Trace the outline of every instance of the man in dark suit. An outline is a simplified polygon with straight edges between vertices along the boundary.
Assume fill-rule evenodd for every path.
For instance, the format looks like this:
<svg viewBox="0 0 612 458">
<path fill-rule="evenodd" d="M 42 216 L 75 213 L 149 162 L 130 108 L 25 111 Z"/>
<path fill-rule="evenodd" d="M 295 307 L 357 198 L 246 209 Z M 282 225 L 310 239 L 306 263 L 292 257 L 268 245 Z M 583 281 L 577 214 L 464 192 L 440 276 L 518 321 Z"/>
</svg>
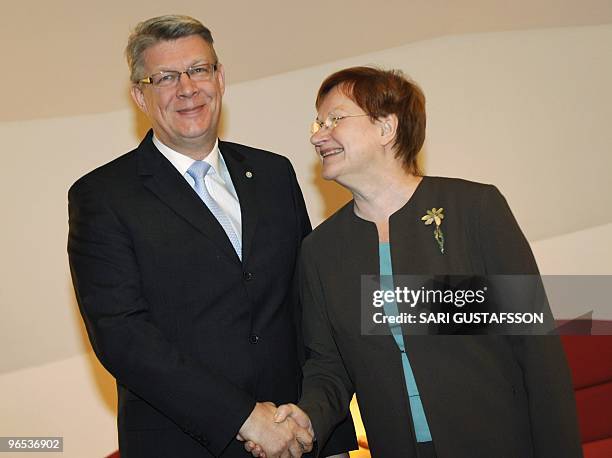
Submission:
<svg viewBox="0 0 612 458">
<path fill-rule="evenodd" d="M 69 191 L 69 258 L 77 299 L 93 347 L 101 362 L 117 380 L 119 400 L 118 413 L 119 442 L 122 458 L 145 457 L 248 456 L 239 439 L 250 439 L 262 445 L 270 456 L 298 456 L 311 447 L 312 437 L 292 421 L 274 424 L 275 404 L 297 401 L 301 378 L 299 356 L 301 341 L 296 330 L 297 302 L 292 280 L 300 241 L 311 229 L 301 192 L 289 161 L 280 155 L 217 140 L 217 131 L 224 88 L 224 69 L 217 59 L 210 31 L 197 20 L 182 16 L 163 16 L 140 23 L 131 35 L 126 52 L 131 73 L 133 100 L 148 117 L 153 128 L 136 149 L 80 178 Z M 328 449 L 327 454 L 347 450 L 355 443 L 350 424 L 334 449 Z"/>
</svg>

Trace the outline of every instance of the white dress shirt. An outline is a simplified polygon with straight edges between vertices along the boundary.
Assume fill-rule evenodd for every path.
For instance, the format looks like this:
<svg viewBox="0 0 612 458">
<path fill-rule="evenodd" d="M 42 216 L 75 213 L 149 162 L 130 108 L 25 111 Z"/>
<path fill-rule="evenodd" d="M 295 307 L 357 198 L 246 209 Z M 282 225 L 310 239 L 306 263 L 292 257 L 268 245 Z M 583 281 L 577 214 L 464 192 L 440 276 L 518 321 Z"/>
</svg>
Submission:
<svg viewBox="0 0 612 458">
<path fill-rule="evenodd" d="M 241 211 L 239 202 L 235 188 L 225 162 L 219 149 L 217 140 L 212 150 L 204 159 L 211 167 L 204 180 L 207 190 L 228 217 L 233 228 L 239 239 L 242 240 Z M 186 173 L 195 160 L 170 148 L 164 144 L 154 135 L 153 142 L 158 149 L 172 164 L 193 188 L 195 183 L 192 177 Z"/>
</svg>

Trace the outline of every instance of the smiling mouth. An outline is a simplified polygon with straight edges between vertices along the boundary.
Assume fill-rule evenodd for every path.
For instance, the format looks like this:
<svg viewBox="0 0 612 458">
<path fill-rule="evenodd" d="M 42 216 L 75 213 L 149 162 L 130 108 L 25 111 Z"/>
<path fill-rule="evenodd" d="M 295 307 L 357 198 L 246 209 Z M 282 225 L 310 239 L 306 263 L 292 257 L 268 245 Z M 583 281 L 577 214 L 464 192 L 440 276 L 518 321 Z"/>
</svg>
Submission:
<svg viewBox="0 0 612 458">
<path fill-rule="evenodd" d="M 324 159 L 324 158 L 342 153 L 345 150 L 342 148 L 336 148 L 338 149 L 329 150 L 324 152 L 320 152 L 320 156 Z"/>
<path fill-rule="evenodd" d="M 199 106 L 192 107 L 183 109 L 177 110 L 178 113 L 183 114 L 192 114 L 197 113 L 203 109 L 203 105 L 199 105 Z"/>
</svg>

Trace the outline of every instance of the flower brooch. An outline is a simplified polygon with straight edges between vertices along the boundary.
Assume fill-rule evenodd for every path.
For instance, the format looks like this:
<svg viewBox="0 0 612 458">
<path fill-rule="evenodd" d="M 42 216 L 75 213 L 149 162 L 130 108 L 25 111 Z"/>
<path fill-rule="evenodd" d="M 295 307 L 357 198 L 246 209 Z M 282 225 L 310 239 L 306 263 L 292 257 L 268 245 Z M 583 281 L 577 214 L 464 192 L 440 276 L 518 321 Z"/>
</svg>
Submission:
<svg viewBox="0 0 612 458">
<path fill-rule="evenodd" d="M 435 222 L 434 238 L 438 245 L 441 253 L 444 254 L 444 235 L 441 228 L 442 220 L 444 217 L 443 208 L 432 208 L 431 210 L 427 210 L 427 213 L 421 219 L 425 225 L 430 225 Z"/>
</svg>

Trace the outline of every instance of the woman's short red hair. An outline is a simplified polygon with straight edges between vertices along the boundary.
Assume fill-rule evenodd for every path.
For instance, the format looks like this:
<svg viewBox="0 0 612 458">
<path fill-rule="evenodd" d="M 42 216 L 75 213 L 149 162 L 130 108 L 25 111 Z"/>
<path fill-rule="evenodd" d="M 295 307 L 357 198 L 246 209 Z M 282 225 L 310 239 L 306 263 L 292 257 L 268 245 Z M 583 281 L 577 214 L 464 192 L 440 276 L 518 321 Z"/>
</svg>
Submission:
<svg viewBox="0 0 612 458">
<path fill-rule="evenodd" d="M 426 126 L 425 96 L 417 84 L 410 80 L 399 70 L 384 70 L 373 67 L 360 66 L 343 69 L 327 77 L 323 82 L 318 92 L 315 105 L 318 110 L 326 95 L 336 87 L 355 102 L 373 120 L 393 114 L 398 118 L 397 132 L 394 145 L 397 151 L 395 156 L 401 159 L 404 166 L 407 170 L 417 175 L 421 175 L 417 162 L 417 156 L 424 143 Z"/>
</svg>

